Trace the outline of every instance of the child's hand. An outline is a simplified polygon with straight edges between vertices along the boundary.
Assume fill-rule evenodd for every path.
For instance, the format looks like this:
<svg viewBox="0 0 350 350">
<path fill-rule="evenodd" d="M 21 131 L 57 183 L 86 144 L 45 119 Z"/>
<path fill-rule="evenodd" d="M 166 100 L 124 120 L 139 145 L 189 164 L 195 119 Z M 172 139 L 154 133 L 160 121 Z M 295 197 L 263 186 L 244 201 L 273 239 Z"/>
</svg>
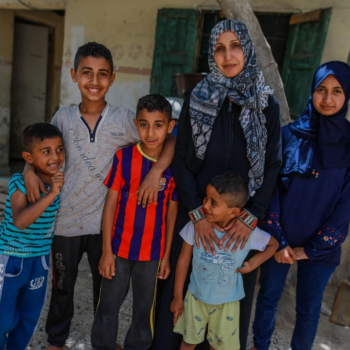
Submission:
<svg viewBox="0 0 350 350">
<path fill-rule="evenodd" d="M 157 275 L 159 279 L 166 280 L 168 277 L 171 271 L 170 264 L 170 262 L 168 258 L 165 258 L 161 261 L 160 268 Z"/>
<path fill-rule="evenodd" d="M 154 203 L 156 204 L 158 200 L 158 193 L 160 185 L 160 179 L 161 173 L 159 174 L 154 174 L 154 169 L 152 168 L 145 177 L 136 193 L 138 194 L 138 198 L 137 201 L 138 205 L 142 205 L 143 208 Z"/>
<path fill-rule="evenodd" d="M 34 204 L 41 198 L 40 191 L 45 194 L 47 194 L 48 193 L 43 182 L 38 176 L 35 172 L 33 167 L 31 165 L 27 164 L 26 165 L 23 172 L 23 174 L 24 182 L 27 194 L 27 198 L 28 202 L 32 205 Z"/>
<path fill-rule="evenodd" d="M 299 260 L 309 259 L 307 255 L 305 253 L 304 247 L 295 247 L 293 250 L 296 256 L 296 259 Z"/>
<path fill-rule="evenodd" d="M 100 260 L 99 265 L 99 272 L 104 278 L 108 279 L 112 279 L 113 276 L 115 276 L 115 260 L 112 252 L 107 252 L 109 253 L 103 253 Z"/>
<path fill-rule="evenodd" d="M 184 306 L 184 303 L 182 298 L 174 298 L 169 309 L 174 313 L 173 322 L 174 327 L 177 321 L 177 320 L 182 314 Z"/>
<path fill-rule="evenodd" d="M 248 262 L 250 261 L 245 261 L 242 266 L 241 268 L 236 269 L 237 274 L 238 273 L 245 274 L 250 272 L 254 269 L 250 263 Z"/>
<path fill-rule="evenodd" d="M 64 176 L 62 172 L 57 172 L 56 174 L 51 177 L 51 185 L 50 192 L 57 196 L 59 194 L 62 187 L 64 183 Z"/>
</svg>

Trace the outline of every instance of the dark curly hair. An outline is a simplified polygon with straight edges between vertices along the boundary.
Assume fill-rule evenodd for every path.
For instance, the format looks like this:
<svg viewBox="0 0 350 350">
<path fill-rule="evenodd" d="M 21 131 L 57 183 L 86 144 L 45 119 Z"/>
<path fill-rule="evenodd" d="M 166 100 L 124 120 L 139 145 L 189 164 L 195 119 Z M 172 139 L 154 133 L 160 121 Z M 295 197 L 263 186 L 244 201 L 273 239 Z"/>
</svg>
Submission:
<svg viewBox="0 0 350 350">
<path fill-rule="evenodd" d="M 22 134 L 22 139 L 25 152 L 31 152 L 33 148 L 34 141 L 38 140 L 43 141 L 43 140 L 58 137 L 62 138 L 62 134 L 60 130 L 55 126 L 51 124 L 47 123 L 35 123 L 30 125 L 25 128 Z"/>
<path fill-rule="evenodd" d="M 167 99 L 161 95 L 157 94 L 149 94 L 139 99 L 137 106 L 136 115 L 138 116 L 139 112 L 143 109 L 145 109 L 149 112 L 158 111 L 166 115 L 169 121 L 172 119 L 172 109 L 171 105 Z"/>
<path fill-rule="evenodd" d="M 223 197 L 229 208 L 235 207 L 239 207 L 241 209 L 244 207 L 249 198 L 248 188 L 248 184 L 246 180 L 242 176 L 235 172 L 232 171 L 217 175 L 210 180 L 209 184 L 215 188 L 219 195 Z"/>
<path fill-rule="evenodd" d="M 82 58 L 86 58 L 86 57 L 90 56 L 98 58 L 101 57 L 106 59 L 109 63 L 111 69 L 111 73 L 113 73 L 113 60 L 112 55 L 109 49 L 107 49 L 104 45 L 94 42 L 89 42 L 79 47 L 74 59 L 74 68 L 76 71 Z"/>
</svg>

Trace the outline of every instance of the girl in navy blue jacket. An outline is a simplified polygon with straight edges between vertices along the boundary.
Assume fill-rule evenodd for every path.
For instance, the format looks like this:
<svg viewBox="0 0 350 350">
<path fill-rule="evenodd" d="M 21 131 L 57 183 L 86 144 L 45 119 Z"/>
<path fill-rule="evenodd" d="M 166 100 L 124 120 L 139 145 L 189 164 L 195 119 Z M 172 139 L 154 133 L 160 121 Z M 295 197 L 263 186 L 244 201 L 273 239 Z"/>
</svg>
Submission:
<svg viewBox="0 0 350 350">
<path fill-rule="evenodd" d="M 311 95 L 305 110 L 298 120 L 282 128 L 282 165 L 277 185 L 272 196 L 265 220 L 265 229 L 279 241 L 280 247 L 273 257 L 261 266 L 260 288 L 253 327 L 255 350 L 268 350 L 275 323 L 275 312 L 284 288 L 285 282 L 290 267 L 296 260 L 298 265 L 296 299 L 296 322 L 291 344 L 292 350 L 307 350 L 312 348 L 317 329 L 324 290 L 330 277 L 340 262 L 341 246 L 345 239 L 349 228 L 350 210 L 350 124 L 345 118 L 347 113 L 350 94 L 350 67 L 343 62 L 333 61 L 322 64 L 316 71 L 311 86 Z"/>
</svg>

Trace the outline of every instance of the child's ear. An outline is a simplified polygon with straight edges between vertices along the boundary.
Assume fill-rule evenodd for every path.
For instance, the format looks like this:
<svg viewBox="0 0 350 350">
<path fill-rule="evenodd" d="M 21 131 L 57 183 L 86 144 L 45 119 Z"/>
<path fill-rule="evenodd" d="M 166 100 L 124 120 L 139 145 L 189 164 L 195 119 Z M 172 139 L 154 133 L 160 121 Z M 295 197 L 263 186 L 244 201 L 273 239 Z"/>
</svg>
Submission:
<svg viewBox="0 0 350 350">
<path fill-rule="evenodd" d="M 171 120 L 169 123 L 168 128 L 168 133 L 171 133 L 173 129 L 175 126 L 175 120 Z"/>
<path fill-rule="evenodd" d="M 234 208 L 230 208 L 230 217 L 233 218 L 237 217 L 241 212 L 240 208 L 236 207 L 232 207 Z"/>
<path fill-rule="evenodd" d="M 112 72 L 112 73 L 109 86 L 112 86 L 114 82 L 115 78 L 115 73 Z"/>
<path fill-rule="evenodd" d="M 137 128 L 138 124 L 138 120 L 136 119 L 133 120 L 134 123 L 136 128 Z"/>
<path fill-rule="evenodd" d="M 70 71 L 71 77 L 74 83 L 75 83 L 77 82 L 76 71 L 74 68 L 71 68 Z"/>
<path fill-rule="evenodd" d="M 23 151 L 22 154 L 23 159 L 28 163 L 31 164 L 33 163 L 32 157 L 30 153 L 28 152 Z"/>
</svg>

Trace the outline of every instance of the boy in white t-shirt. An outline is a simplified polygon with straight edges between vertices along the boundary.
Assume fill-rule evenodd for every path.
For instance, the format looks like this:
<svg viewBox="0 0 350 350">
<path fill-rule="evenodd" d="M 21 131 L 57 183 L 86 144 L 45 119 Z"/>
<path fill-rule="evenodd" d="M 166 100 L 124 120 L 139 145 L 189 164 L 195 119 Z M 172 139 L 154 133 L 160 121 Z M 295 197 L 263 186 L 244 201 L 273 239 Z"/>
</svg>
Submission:
<svg viewBox="0 0 350 350">
<path fill-rule="evenodd" d="M 208 329 L 207 337 L 211 350 L 240 350 L 239 335 L 239 300 L 245 297 L 241 274 L 247 273 L 255 269 L 274 254 L 278 247 L 278 242 L 267 233 L 257 228 L 252 232 L 245 247 L 232 253 L 231 248 L 227 249 L 217 249 L 216 255 L 206 253 L 202 246 L 198 249 L 193 249 L 195 242 L 195 233 L 193 223 L 189 222 L 182 230 L 180 234 L 184 240 L 181 252 L 177 263 L 175 280 L 174 297 L 171 306 L 171 310 L 174 314 L 174 331 L 183 335 L 183 339 L 180 350 L 186 350 L 195 349 L 196 345 L 204 341 L 207 325 Z M 203 202 L 206 218 L 210 223 L 225 227 L 227 223 L 239 215 L 249 197 L 247 182 L 238 174 L 231 171 L 214 177 L 207 187 L 206 192 L 207 196 Z M 183 289 L 191 260 L 192 258 L 192 270 L 189 287 L 184 299 L 183 297 Z M 249 260 L 243 263 L 248 253 L 252 249 L 260 251 Z M 215 230 L 218 237 L 222 237 L 226 233 Z"/>
</svg>

